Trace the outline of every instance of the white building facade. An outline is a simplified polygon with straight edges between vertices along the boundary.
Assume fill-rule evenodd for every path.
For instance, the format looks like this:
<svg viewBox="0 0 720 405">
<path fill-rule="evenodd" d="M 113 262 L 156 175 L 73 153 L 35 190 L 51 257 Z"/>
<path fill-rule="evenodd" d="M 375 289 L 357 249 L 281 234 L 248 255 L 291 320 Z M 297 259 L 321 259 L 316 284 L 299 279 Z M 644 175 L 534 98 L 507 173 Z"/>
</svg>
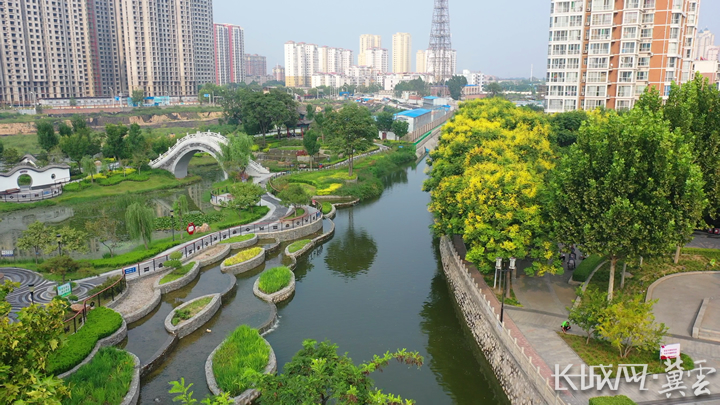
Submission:
<svg viewBox="0 0 720 405">
<path fill-rule="evenodd" d="M 408 33 L 397 33 L 393 35 L 392 42 L 392 71 L 395 73 L 405 73 L 412 72 L 411 61 L 411 52 L 412 44 L 411 35 Z"/>
</svg>

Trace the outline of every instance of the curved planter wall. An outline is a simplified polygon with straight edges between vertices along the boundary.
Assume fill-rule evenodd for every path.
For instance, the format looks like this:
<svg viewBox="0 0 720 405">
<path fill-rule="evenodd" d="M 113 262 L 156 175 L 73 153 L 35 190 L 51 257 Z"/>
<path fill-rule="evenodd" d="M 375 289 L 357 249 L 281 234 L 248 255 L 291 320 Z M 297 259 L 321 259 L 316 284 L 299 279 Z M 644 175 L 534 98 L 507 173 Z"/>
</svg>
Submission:
<svg viewBox="0 0 720 405">
<path fill-rule="evenodd" d="M 187 274 L 180 278 L 170 282 L 163 284 L 159 284 L 163 277 L 167 276 L 167 274 L 162 277 L 158 278 L 155 282 L 153 286 L 154 290 L 159 290 L 161 294 L 165 294 L 169 292 L 177 290 L 189 284 L 198 276 L 201 265 L 197 262 L 195 262 L 192 268 Z"/>
<path fill-rule="evenodd" d="M 219 309 L 221 305 L 221 294 L 211 294 L 196 298 L 183 304 L 171 311 L 165 319 L 164 325 L 166 330 L 173 335 L 177 335 L 180 339 L 190 334 L 199 328 L 212 318 Z M 176 325 L 172 325 L 172 319 L 177 310 L 181 310 L 188 306 L 194 302 L 208 297 L 212 297 L 212 299 L 203 309 L 190 319 L 181 322 Z"/>
<path fill-rule="evenodd" d="M 299 239 L 317 232 L 322 229 L 323 225 L 323 221 L 319 220 L 312 223 L 294 228 L 291 228 L 280 231 L 263 234 L 263 238 L 273 238 L 280 242 L 294 240 Z"/>
<path fill-rule="evenodd" d="M 234 265 L 226 266 L 223 262 L 221 265 L 221 271 L 226 273 L 235 274 L 240 274 L 248 271 L 260 265 L 264 262 L 265 258 L 265 249 L 261 249 L 260 253 L 251 259 Z"/>
<path fill-rule="evenodd" d="M 253 287 L 253 291 L 256 296 L 261 299 L 267 302 L 277 303 L 285 300 L 289 298 L 294 293 L 295 289 L 295 277 L 291 270 L 291 279 L 289 285 L 281 290 L 271 294 L 267 294 L 263 292 L 259 289 L 259 282 L 260 278 L 258 277 L 255 282 Z"/>
<path fill-rule="evenodd" d="M 140 392 L 140 361 L 138 357 L 134 354 L 130 352 L 126 352 L 133 358 L 134 364 L 134 368 L 133 375 L 128 392 L 125 396 L 123 400 L 119 405 L 135 405 L 138 403 Z"/>
<path fill-rule="evenodd" d="M 213 359 L 215 354 L 225 341 L 219 344 L 208 357 L 205 367 L 206 380 L 209 388 L 213 395 L 218 395 L 222 394 L 222 390 L 217 385 L 213 371 Z M 238 396 L 233 398 L 233 403 L 236 405 L 248 405 L 252 403 L 252 401 L 258 398 L 260 394 L 260 392 L 254 389 L 248 389 Z M 277 369 L 277 361 L 273 350 L 270 344 L 265 339 L 265 343 L 269 346 L 269 358 L 268 363 L 262 373 L 266 374 L 276 373 Z"/>
<path fill-rule="evenodd" d="M 161 301 L 162 295 L 159 289 L 155 289 L 152 297 L 146 306 L 126 316 L 124 316 L 125 320 L 129 325 L 143 318 L 155 309 L 159 305 Z"/>
<path fill-rule="evenodd" d="M 259 239 L 257 235 L 255 233 L 254 237 L 246 241 L 230 243 L 223 243 L 230 247 L 231 250 L 241 249 L 255 245 L 258 241 Z"/>
<path fill-rule="evenodd" d="M 127 335 L 127 324 L 124 318 L 122 324 L 118 330 L 108 337 L 98 340 L 95 346 L 89 355 L 80 363 L 70 370 L 57 376 L 59 379 L 64 379 L 75 373 L 82 366 L 90 362 L 99 350 L 100 348 L 110 346 L 115 346 L 124 340 Z"/>
<path fill-rule="evenodd" d="M 217 253 L 210 257 L 203 259 L 197 261 L 200 267 L 204 267 L 208 265 L 212 264 L 224 258 L 228 255 L 231 249 L 231 244 L 225 245 L 221 244 L 213 246 L 214 249 L 219 246 L 222 247 Z"/>
</svg>

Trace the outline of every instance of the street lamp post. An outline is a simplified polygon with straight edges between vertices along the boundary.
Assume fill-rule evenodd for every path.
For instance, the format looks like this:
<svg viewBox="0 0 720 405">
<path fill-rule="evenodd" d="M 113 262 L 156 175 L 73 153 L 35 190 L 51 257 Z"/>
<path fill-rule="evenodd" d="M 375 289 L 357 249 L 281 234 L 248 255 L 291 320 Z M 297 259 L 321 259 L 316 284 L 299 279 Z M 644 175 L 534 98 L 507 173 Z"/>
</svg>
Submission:
<svg viewBox="0 0 720 405">
<path fill-rule="evenodd" d="M 505 278 L 505 273 L 514 271 L 516 267 L 516 258 L 512 257 L 509 260 L 509 265 L 507 269 L 503 268 L 503 259 L 498 257 L 496 260 L 496 270 L 500 272 L 500 282 L 502 293 L 501 304 L 500 323 L 503 324 L 504 314 L 504 302 L 508 284 L 507 280 L 505 280 L 505 284 L 503 286 L 503 281 Z"/>
<path fill-rule="evenodd" d="M 60 256 L 62 255 L 61 246 L 62 237 L 61 234 L 57 234 L 56 236 L 58 245 L 58 256 Z"/>
<path fill-rule="evenodd" d="M 34 292 L 35 286 L 34 284 L 30 284 L 28 285 L 30 294 L 31 304 L 34 304 Z"/>
<path fill-rule="evenodd" d="M 170 211 L 171 217 L 171 221 L 172 237 L 173 241 L 175 241 L 174 230 L 174 210 L 171 209 Z"/>
</svg>

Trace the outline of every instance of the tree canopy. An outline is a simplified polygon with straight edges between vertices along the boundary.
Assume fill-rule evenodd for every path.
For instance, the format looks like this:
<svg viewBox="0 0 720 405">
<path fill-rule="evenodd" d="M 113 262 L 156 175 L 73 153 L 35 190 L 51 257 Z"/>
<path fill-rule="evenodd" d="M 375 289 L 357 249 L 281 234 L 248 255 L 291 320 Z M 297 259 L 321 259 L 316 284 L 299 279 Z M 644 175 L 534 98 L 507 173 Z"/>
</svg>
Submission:
<svg viewBox="0 0 720 405">
<path fill-rule="evenodd" d="M 244 172 L 249 163 L 252 147 L 254 143 L 251 137 L 243 133 L 227 136 L 228 142 L 227 144 L 220 143 L 221 153 L 217 158 L 221 165 L 224 171 L 230 175 L 238 175 Z"/>
<path fill-rule="evenodd" d="M 454 100 L 459 100 L 462 96 L 462 92 L 464 88 L 468 83 L 466 77 L 461 75 L 455 75 L 447 81 L 447 85 L 451 96 Z"/>
<path fill-rule="evenodd" d="M 372 117 L 369 110 L 354 103 L 344 105 L 340 111 L 327 113 L 327 120 L 323 125 L 326 129 L 329 136 L 329 142 L 332 147 L 340 151 L 349 157 L 349 173 L 352 177 L 353 169 L 353 155 L 364 151 L 370 148 L 373 141 L 377 138 L 378 132 L 376 122 Z"/>
</svg>

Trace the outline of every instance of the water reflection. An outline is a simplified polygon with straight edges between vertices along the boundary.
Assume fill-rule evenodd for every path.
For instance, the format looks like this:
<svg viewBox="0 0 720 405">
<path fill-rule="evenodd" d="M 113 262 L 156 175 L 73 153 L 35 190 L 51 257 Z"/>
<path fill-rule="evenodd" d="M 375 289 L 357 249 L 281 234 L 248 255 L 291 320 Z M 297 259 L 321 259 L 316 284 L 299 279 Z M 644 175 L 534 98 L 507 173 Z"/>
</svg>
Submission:
<svg viewBox="0 0 720 405">
<path fill-rule="evenodd" d="M 349 208 L 348 228 L 341 234 L 336 236 L 328 246 L 325 262 L 329 269 L 339 273 L 347 278 L 354 278 L 358 275 L 367 273 L 375 260 L 378 249 L 374 240 L 364 228 L 356 229 L 354 225 L 353 214 L 354 208 Z"/>
</svg>

